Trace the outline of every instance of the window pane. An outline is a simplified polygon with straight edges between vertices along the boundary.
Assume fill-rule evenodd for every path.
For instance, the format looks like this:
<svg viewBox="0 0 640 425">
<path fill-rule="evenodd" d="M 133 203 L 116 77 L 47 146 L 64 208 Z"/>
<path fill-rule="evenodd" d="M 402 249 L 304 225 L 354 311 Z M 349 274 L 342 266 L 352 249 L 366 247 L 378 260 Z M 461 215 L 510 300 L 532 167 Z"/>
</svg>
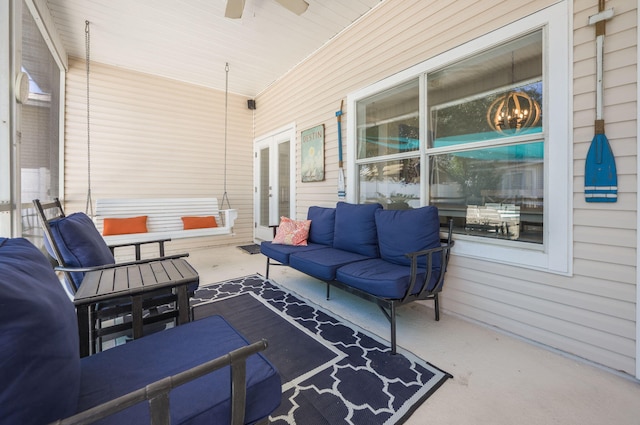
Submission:
<svg viewBox="0 0 640 425">
<path fill-rule="evenodd" d="M 458 143 L 465 143 L 500 138 L 529 133 L 541 133 L 543 124 L 542 113 L 542 32 L 538 31 L 432 73 L 428 74 L 427 95 L 431 135 L 428 147 L 439 147 L 453 139 Z"/>
<path fill-rule="evenodd" d="M 419 84 L 417 79 L 407 83 L 357 102 L 357 127 L 358 131 L 357 152 L 357 159 L 368 158 L 418 150 L 419 146 Z"/>
<path fill-rule="evenodd" d="M 407 159 L 365 164 L 359 165 L 359 203 L 367 203 L 378 202 L 388 209 L 408 209 L 420 206 L 420 162 L 418 158 Z"/>
<path fill-rule="evenodd" d="M 23 6 L 22 32 L 22 71 L 29 75 L 29 94 L 27 100 L 21 106 L 21 126 L 20 171 L 23 237 L 30 239 L 36 246 L 41 246 L 43 242 L 39 223 L 36 217 L 31 201 L 36 198 L 46 200 L 52 199 L 59 196 L 59 135 L 60 71 L 28 8 Z"/>
<path fill-rule="evenodd" d="M 430 204 L 438 206 L 442 222 L 446 223 L 450 218 L 454 218 L 454 226 L 457 233 L 538 243 L 542 243 L 543 227 L 544 181 L 544 142 L 538 142 L 472 150 L 430 156 Z"/>
</svg>

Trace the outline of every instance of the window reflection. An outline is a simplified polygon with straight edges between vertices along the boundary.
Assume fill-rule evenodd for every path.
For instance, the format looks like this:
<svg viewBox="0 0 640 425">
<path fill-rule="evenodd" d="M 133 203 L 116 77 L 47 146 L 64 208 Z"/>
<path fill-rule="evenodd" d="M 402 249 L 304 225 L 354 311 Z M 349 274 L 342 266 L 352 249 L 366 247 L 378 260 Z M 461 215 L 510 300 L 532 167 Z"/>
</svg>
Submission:
<svg viewBox="0 0 640 425">
<path fill-rule="evenodd" d="M 462 151 L 431 156 L 430 164 L 430 203 L 439 207 L 441 216 L 444 222 L 452 218 L 457 232 L 473 235 L 532 242 L 542 242 L 542 232 L 544 179 L 544 143 L 540 141 L 532 143 Z"/>
<path fill-rule="evenodd" d="M 359 165 L 359 183 L 360 203 L 369 203 L 376 202 L 380 203 L 387 209 L 407 209 L 420 207 L 420 162 L 418 158 L 407 159 L 365 164 Z"/>
</svg>

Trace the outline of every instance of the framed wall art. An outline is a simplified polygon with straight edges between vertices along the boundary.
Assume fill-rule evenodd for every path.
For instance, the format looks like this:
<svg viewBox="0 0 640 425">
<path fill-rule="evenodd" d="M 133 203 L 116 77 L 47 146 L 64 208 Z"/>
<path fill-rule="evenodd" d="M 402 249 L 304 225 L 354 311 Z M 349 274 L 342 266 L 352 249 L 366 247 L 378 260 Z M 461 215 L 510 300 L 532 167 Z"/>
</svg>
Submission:
<svg viewBox="0 0 640 425">
<path fill-rule="evenodd" d="M 324 125 L 322 124 L 301 132 L 301 170 L 302 182 L 315 182 L 324 180 Z"/>
</svg>

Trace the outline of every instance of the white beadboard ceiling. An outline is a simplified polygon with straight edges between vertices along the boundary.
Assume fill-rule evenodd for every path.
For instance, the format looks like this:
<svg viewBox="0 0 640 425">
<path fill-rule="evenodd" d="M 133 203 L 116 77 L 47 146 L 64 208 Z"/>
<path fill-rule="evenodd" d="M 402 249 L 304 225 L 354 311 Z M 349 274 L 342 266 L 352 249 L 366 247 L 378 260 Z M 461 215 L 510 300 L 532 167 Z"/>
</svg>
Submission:
<svg viewBox="0 0 640 425">
<path fill-rule="evenodd" d="M 69 56 L 84 59 L 86 55 L 85 42 L 85 20 L 90 21 L 90 55 L 91 61 L 120 67 L 222 90 L 225 88 L 225 63 L 229 64 L 229 92 L 254 97 L 336 35 L 385 0 L 307 0 L 309 7 L 301 17 L 289 11 L 273 0 L 247 0 L 242 18 L 235 20 L 224 18 L 226 0 L 46 0 L 53 20 Z"/>
</svg>

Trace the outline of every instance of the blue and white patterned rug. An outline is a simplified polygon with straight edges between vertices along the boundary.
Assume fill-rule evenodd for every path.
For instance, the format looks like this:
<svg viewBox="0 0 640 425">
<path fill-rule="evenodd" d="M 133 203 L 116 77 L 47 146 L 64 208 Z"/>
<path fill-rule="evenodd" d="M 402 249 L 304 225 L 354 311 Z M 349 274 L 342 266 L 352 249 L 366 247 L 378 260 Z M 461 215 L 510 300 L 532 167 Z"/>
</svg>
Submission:
<svg viewBox="0 0 640 425">
<path fill-rule="evenodd" d="M 191 301 L 195 318 L 220 313 L 250 341 L 265 337 L 269 340 L 269 347 L 263 354 L 281 371 L 283 396 L 281 405 L 270 418 L 272 424 L 301 424 L 305 425 L 326 424 L 401 424 L 432 394 L 448 379 L 452 376 L 401 348 L 396 355 L 389 354 L 389 343 L 326 311 L 309 301 L 258 275 L 252 275 L 200 288 Z"/>
</svg>

